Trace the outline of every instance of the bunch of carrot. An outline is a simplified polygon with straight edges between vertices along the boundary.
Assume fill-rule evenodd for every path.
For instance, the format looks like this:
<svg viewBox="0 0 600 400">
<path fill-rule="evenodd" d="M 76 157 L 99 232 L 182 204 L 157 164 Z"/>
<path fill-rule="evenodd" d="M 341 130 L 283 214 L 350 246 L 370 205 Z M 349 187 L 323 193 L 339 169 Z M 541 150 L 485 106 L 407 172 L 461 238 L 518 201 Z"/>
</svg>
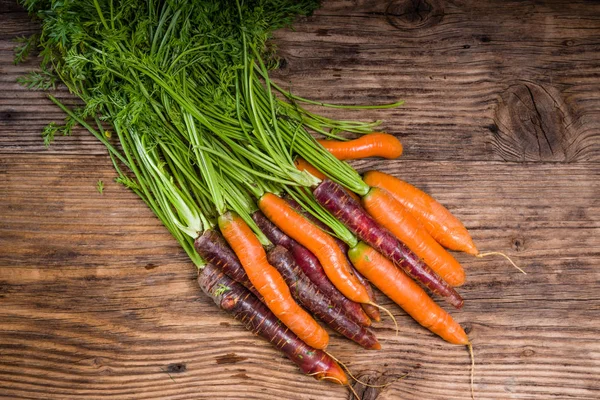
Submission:
<svg viewBox="0 0 600 400">
<path fill-rule="evenodd" d="M 392 314 L 378 304 L 371 284 L 380 290 L 416 321 L 451 344 L 471 346 L 468 336 L 458 323 L 429 294 L 436 294 L 458 309 L 464 304 L 456 288 L 466 281 L 463 268 L 446 249 L 480 255 L 464 225 L 437 201 L 413 186 L 383 172 L 369 171 L 362 176 L 343 160 L 371 157 L 398 158 L 403 147 L 394 135 L 373 131 L 378 124 L 325 118 L 301 107 L 315 102 L 290 93 L 272 82 L 261 53 L 264 40 L 263 23 L 273 17 L 266 4 L 225 1 L 220 5 L 198 2 L 156 2 L 139 0 L 137 7 L 103 2 L 57 2 L 50 11 L 37 14 L 47 19 L 43 33 L 47 55 L 58 77 L 87 104 L 82 110 L 71 110 L 50 96 L 73 123 L 81 124 L 106 145 L 121 182 L 140 196 L 180 243 L 199 269 L 198 284 L 217 305 L 286 354 L 306 375 L 348 385 L 346 373 L 326 350 L 330 336 L 317 320 L 368 350 L 382 348 L 370 325 L 380 320 L 380 310 Z M 219 33 L 198 32 L 208 12 L 226 22 L 209 26 Z M 73 34 L 53 44 L 58 24 L 63 23 Z M 309 4 L 290 2 L 285 4 L 296 13 L 310 10 Z M 118 146 L 110 142 L 102 120 L 112 126 Z M 346 141 L 338 132 L 363 135 Z M 385 108 L 400 106 L 400 102 L 376 107 Z M 255 30 L 248 29 L 249 20 L 256 24 Z M 229 23 L 239 17 L 238 27 Z M 197 25 L 187 19 L 198 18 Z M 149 16 L 140 22 L 141 13 Z"/>
</svg>

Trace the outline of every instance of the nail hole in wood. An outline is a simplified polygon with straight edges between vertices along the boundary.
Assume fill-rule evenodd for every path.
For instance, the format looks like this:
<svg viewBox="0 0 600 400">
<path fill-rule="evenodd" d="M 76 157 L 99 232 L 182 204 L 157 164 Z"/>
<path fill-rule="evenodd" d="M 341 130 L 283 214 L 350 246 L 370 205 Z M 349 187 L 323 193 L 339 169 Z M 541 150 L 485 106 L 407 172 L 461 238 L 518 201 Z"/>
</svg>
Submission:
<svg viewBox="0 0 600 400">
<path fill-rule="evenodd" d="M 524 239 L 520 238 L 514 238 L 512 241 L 512 246 L 513 250 L 517 251 L 521 251 L 524 249 L 525 245 L 525 243 Z"/>
</svg>

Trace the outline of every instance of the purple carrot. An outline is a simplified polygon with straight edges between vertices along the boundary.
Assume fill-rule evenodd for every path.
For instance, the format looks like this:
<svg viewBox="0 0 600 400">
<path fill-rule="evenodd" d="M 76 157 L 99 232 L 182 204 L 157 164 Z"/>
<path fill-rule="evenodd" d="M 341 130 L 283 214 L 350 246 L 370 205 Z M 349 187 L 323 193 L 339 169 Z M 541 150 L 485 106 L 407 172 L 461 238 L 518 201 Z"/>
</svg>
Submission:
<svg viewBox="0 0 600 400">
<path fill-rule="evenodd" d="M 212 229 L 208 229 L 200 236 L 195 240 L 194 245 L 197 252 L 205 261 L 212 264 L 220 269 L 224 273 L 235 281 L 241 284 L 248 289 L 262 301 L 262 297 L 253 286 L 235 253 L 230 247 L 220 233 Z"/>
<path fill-rule="evenodd" d="M 217 267 L 208 263 L 199 274 L 198 279 L 199 287 L 221 308 L 231 314 L 245 326 L 250 331 L 268 340 L 298 366 L 303 373 L 314 376 L 317 380 L 328 380 L 347 385 L 347 377 L 338 364 L 328 355 L 324 352 L 313 348 L 307 345 L 281 323 L 273 313 L 256 297 L 245 288 L 227 276 Z"/>
<path fill-rule="evenodd" d="M 334 286 L 326 275 L 317 257 L 305 247 L 300 244 L 288 236 L 276 226 L 260 211 L 257 211 L 251 215 L 253 219 L 261 230 L 274 245 L 281 245 L 290 251 L 298 265 L 304 273 L 317 287 L 326 296 L 335 304 L 347 313 L 349 317 L 364 326 L 369 326 L 371 322 L 359 303 L 354 302 L 347 298 Z"/>
<path fill-rule="evenodd" d="M 295 262 L 289 251 L 282 246 L 278 245 L 268 253 L 267 258 L 270 264 L 277 269 L 284 279 L 288 286 L 293 298 L 297 300 L 301 305 L 334 330 L 352 340 L 367 349 L 372 349 L 379 350 L 381 347 L 372 331 L 362 326 L 350 318 L 320 291 L 316 287 L 304 274 L 300 268 Z"/>
<path fill-rule="evenodd" d="M 313 191 L 315 198 L 319 203 L 343 223 L 362 240 L 367 243 L 392 261 L 414 279 L 435 293 L 444 297 L 451 304 L 457 308 L 462 308 L 463 300 L 460 295 L 437 274 L 391 233 L 386 229 L 380 226 L 361 206 L 357 201 L 347 194 L 340 185 L 325 178 Z"/>
<path fill-rule="evenodd" d="M 288 196 L 283 197 L 288 203 L 292 207 L 317 226 L 328 233 L 332 230 L 329 227 L 305 209 L 296 201 Z M 377 303 L 373 289 L 367 279 L 362 276 L 353 266 L 353 265 L 348 258 L 348 264 L 352 267 L 353 271 L 360 282 L 366 289 L 372 303 Z M 367 315 L 372 319 L 379 322 L 381 319 L 380 310 L 375 306 L 368 304 L 361 304 L 361 306 Z M 347 244 L 338 238 L 332 235 L 332 237 L 338 246 L 344 254 L 348 254 L 349 247 Z"/>
</svg>

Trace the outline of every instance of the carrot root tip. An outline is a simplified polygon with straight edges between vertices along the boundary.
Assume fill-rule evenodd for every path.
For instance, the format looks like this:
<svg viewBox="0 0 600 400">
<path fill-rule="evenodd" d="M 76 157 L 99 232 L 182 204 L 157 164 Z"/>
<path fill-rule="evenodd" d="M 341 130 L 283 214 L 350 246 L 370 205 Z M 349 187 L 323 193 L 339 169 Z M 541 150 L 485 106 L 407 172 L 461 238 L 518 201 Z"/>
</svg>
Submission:
<svg viewBox="0 0 600 400">
<path fill-rule="evenodd" d="M 474 381 L 475 363 L 473 347 L 471 343 L 467 345 L 471 361 L 470 384 L 471 400 L 475 400 L 474 387 Z"/>
<path fill-rule="evenodd" d="M 380 388 L 384 388 L 390 385 L 392 384 L 390 383 L 389 383 L 381 385 L 373 385 L 362 381 L 353 375 L 348 367 L 342 362 L 329 353 L 325 352 L 326 354 L 343 367 L 350 377 L 355 381 L 367 387 Z"/>
<path fill-rule="evenodd" d="M 380 309 L 384 311 L 393 321 L 395 326 L 396 336 L 400 335 L 399 334 L 399 327 L 396 319 L 392 313 L 386 308 L 382 306 L 372 302 L 368 302 L 370 303 L 365 303 L 371 305 Z"/>
<path fill-rule="evenodd" d="M 495 255 L 499 255 L 503 257 L 508 260 L 511 264 L 511 265 L 524 274 L 527 275 L 527 273 L 521 268 L 514 263 L 510 257 L 505 254 L 501 252 L 489 252 L 481 253 L 481 252 L 475 255 L 475 256 L 479 258 L 482 258 L 488 256 Z"/>
</svg>

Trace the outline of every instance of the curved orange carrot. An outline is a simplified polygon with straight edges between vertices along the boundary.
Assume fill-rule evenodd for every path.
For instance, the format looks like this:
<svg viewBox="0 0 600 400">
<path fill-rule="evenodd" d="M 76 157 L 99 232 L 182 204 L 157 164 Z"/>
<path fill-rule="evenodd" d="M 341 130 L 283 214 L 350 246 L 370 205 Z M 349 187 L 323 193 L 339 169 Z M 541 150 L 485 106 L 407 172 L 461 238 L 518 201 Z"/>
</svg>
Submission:
<svg viewBox="0 0 600 400">
<path fill-rule="evenodd" d="M 322 172 L 317 169 L 311 164 L 307 162 L 307 161 L 300 157 L 295 157 L 297 158 L 293 161 L 297 169 L 301 171 L 306 171 L 308 172 L 317 178 L 321 180 L 325 179 L 326 177 Z"/>
<path fill-rule="evenodd" d="M 320 261 L 326 274 L 336 288 L 350 300 L 360 303 L 371 303 L 365 288 L 353 274 L 346 258 L 331 236 L 306 219 L 296 211 L 283 199 L 271 193 L 266 193 L 259 199 L 258 206 L 267 217 L 286 234 L 310 250 Z"/>
<path fill-rule="evenodd" d="M 403 148 L 401 143 L 395 136 L 384 133 L 373 133 L 348 141 L 341 141 L 321 139 L 317 141 L 326 149 L 333 154 L 333 156 L 340 160 L 358 159 L 370 157 L 381 157 L 389 159 L 393 159 L 398 158 L 402 154 Z"/>
<path fill-rule="evenodd" d="M 420 224 L 406 208 L 384 189 L 373 187 L 362 199 L 362 204 L 372 217 L 381 225 L 386 228 L 436 272 L 440 277 L 453 286 L 458 286 L 464 284 L 465 276 L 463 268 L 443 247 L 438 244 L 430 234 L 424 230 Z"/>
<path fill-rule="evenodd" d="M 361 242 L 349 251 L 349 256 L 356 269 L 361 273 L 379 289 L 403 309 L 420 324 L 450 343 L 468 345 L 469 339 L 460 325 L 453 320 L 451 316 L 432 300 L 422 288 L 385 257 L 363 242 Z"/>
<path fill-rule="evenodd" d="M 426 193 L 407 183 L 390 175 L 377 171 L 370 171 L 365 173 L 363 179 L 369 186 L 382 188 L 386 190 L 404 206 L 408 209 L 411 214 L 418 220 L 429 234 L 439 243 L 448 249 L 465 252 L 474 255 L 479 253 L 469 233 L 462 223 L 443 206 Z"/>
<path fill-rule="evenodd" d="M 319 349 L 323 349 L 327 346 L 329 338 L 327 332 L 305 311 L 292 299 L 290 291 L 283 278 L 275 268 L 268 263 L 265 252 L 257 237 L 241 218 L 233 212 L 228 212 L 218 217 L 219 227 L 223 235 L 238 257 L 252 284 L 263 297 L 266 306 L 293 332 L 309 346 Z"/>
</svg>

